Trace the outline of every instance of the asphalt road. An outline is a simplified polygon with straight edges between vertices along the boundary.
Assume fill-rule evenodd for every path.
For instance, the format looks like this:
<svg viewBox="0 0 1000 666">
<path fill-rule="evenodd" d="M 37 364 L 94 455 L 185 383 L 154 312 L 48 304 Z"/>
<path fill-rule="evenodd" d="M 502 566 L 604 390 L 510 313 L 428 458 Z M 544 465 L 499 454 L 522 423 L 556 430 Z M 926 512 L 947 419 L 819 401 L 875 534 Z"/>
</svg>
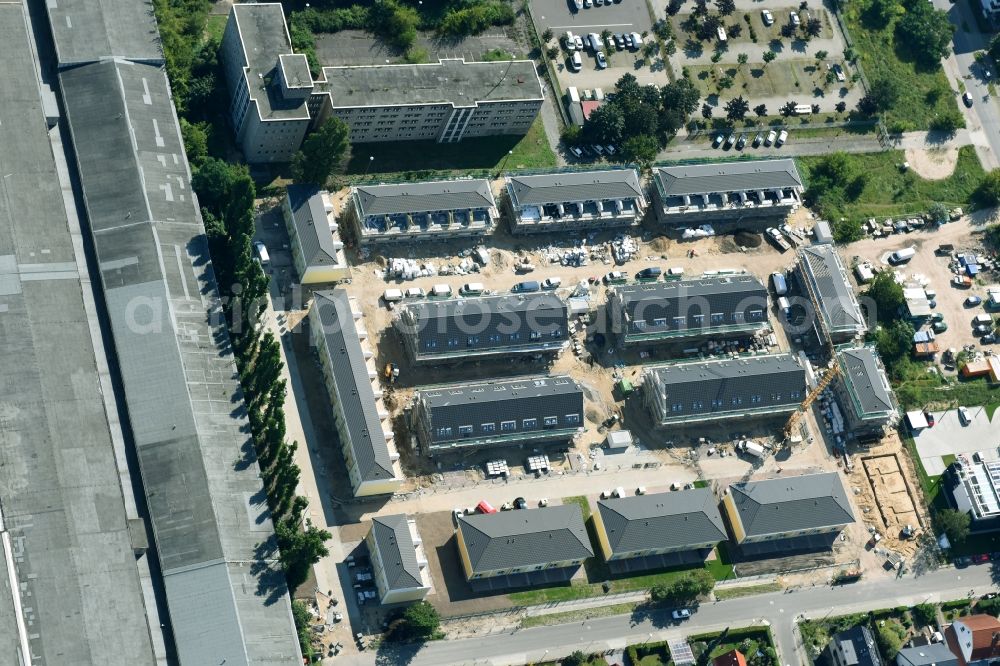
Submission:
<svg viewBox="0 0 1000 666">
<path fill-rule="evenodd" d="M 783 664 L 807 664 L 798 649 L 794 622 L 797 617 L 819 618 L 873 609 L 940 601 L 964 597 L 972 590 L 977 596 L 996 589 L 990 564 L 960 569 L 944 568 L 916 577 L 909 574 L 898 579 L 882 579 L 837 587 L 819 586 L 791 592 L 758 595 L 701 605 L 691 621 L 681 624 L 672 623 L 667 611 L 607 617 L 569 624 L 555 625 L 469 639 L 432 642 L 416 650 L 395 651 L 384 648 L 377 653 L 366 653 L 338 659 L 336 664 L 363 664 L 428 666 L 473 665 L 508 666 L 557 659 L 577 650 L 592 652 L 623 648 L 628 645 L 676 638 L 729 626 L 740 627 L 756 624 L 771 624 Z"/>
<path fill-rule="evenodd" d="M 975 51 L 986 50 L 990 36 L 979 32 L 977 23 L 967 0 L 960 0 L 953 3 L 948 0 L 933 0 L 934 6 L 948 13 L 949 20 L 957 27 L 953 42 L 953 55 L 944 59 L 943 65 L 950 84 L 955 85 L 959 79 L 973 98 L 973 108 L 966 108 L 960 99 L 960 95 L 956 95 L 956 102 L 965 116 L 967 125 L 984 167 L 988 169 L 1000 167 L 1000 110 L 995 99 L 989 96 L 988 84 L 991 79 L 986 68 L 975 62 Z M 997 72 L 989 72 L 994 77 Z"/>
</svg>

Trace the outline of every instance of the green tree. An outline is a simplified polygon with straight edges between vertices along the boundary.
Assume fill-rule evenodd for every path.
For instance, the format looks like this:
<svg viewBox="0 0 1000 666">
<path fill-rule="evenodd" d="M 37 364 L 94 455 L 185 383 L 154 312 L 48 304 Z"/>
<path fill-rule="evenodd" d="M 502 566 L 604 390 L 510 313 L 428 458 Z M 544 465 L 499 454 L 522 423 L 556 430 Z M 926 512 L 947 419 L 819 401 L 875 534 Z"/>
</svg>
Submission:
<svg viewBox="0 0 1000 666">
<path fill-rule="evenodd" d="M 945 534 L 952 545 L 958 545 L 963 543 L 969 535 L 971 518 L 968 512 L 963 512 L 952 509 L 943 509 L 936 512 L 933 517 L 933 523 L 936 530 Z"/>
<path fill-rule="evenodd" d="M 803 26 L 803 31 L 807 37 L 811 38 L 818 37 L 822 31 L 822 23 L 820 19 L 816 18 L 810 18 Z"/>
<path fill-rule="evenodd" d="M 739 65 L 746 65 L 748 62 L 748 54 L 744 53 L 740 53 L 737 57 L 737 61 Z"/>
<path fill-rule="evenodd" d="M 760 104 L 754 107 L 754 113 L 759 117 L 767 117 L 767 108 L 765 104 Z"/>
<path fill-rule="evenodd" d="M 698 107 L 698 103 L 700 99 L 700 94 L 696 86 L 689 79 L 682 78 L 661 88 L 661 101 L 665 111 L 675 111 L 681 114 L 686 118 L 692 114 Z"/>
<path fill-rule="evenodd" d="M 894 662 L 897 655 L 902 646 L 907 634 L 905 628 L 896 620 L 892 618 L 887 619 L 879 622 L 876 626 L 876 641 L 882 654 L 892 662 Z"/>
<path fill-rule="evenodd" d="M 419 20 L 419 16 L 414 8 L 403 5 L 396 0 L 379 0 L 371 7 L 370 17 L 374 31 L 377 35 L 401 51 L 408 49 L 415 42 Z"/>
<path fill-rule="evenodd" d="M 701 114 L 703 118 L 707 120 L 711 119 L 714 111 L 714 107 L 707 103 L 704 103 L 701 108 Z"/>
<path fill-rule="evenodd" d="M 900 317 L 902 309 L 905 305 L 905 300 L 902 286 L 896 280 L 892 271 L 881 271 L 874 279 L 864 294 L 872 303 L 875 309 L 870 315 L 880 322 L 887 323 Z"/>
<path fill-rule="evenodd" d="M 931 626 L 935 626 L 937 621 L 936 612 L 936 605 L 928 603 L 914 605 L 911 610 L 915 622 L 918 627 Z"/>
<path fill-rule="evenodd" d="M 762 58 L 765 65 L 771 62 L 776 59 L 777 55 L 774 51 L 768 50 L 763 54 Z"/>
<path fill-rule="evenodd" d="M 618 104 L 607 104 L 602 105 L 592 112 L 583 130 L 583 134 L 589 141 L 604 144 L 617 144 L 622 141 L 625 124 L 624 116 Z"/>
<path fill-rule="evenodd" d="M 947 206 L 939 202 L 935 202 L 929 207 L 928 214 L 932 221 L 938 224 L 942 224 L 948 222 L 949 218 L 949 210 Z"/>
<path fill-rule="evenodd" d="M 640 165 L 644 169 L 648 168 L 655 160 L 660 148 L 659 144 L 654 137 L 646 135 L 637 135 L 629 138 L 622 143 L 622 159 L 627 162 L 633 162 Z"/>
<path fill-rule="evenodd" d="M 727 117 L 730 121 L 739 121 L 743 120 L 750 109 L 749 101 L 746 100 L 741 96 L 728 100 L 725 106 Z"/>
<path fill-rule="evenodd" d="M 716 5 L 720 14 L 727 16 L 732 14 L 736 9 L 736 5 L 735 0 L 716 0 Z"/>
<path fill-rule="evenodd" d="M 1000 34 L 993 36 L 988 49 L 988 53 L 995 62 L 1000 62 Z"/>
<path fill-rule="evenodd" d="M 946 12 L 936 9 L 929 3 L 912 2 L 896 25 L 896 39 L 907 46 L 916 59 L 926 65 L 938 67 L 940 60 L 948 55 L 955 27 L 948 19 Z"/>
<path fill-rule="evenodd" d="M 977 188 L 974 194 L 975 199 L 981 206 L 990 207 L 1000 205 L 1000 169 L 994 169 L 986 174 Z"/>
<path fill-rule="evenodd" d="M 292 175 L 298 181 L 323 186 L 332 174 L 340 162 L 349 144 L 348 138 L 349 128 L 343 121 L 336 117 L 331 117 L 305 139 L 300 150 L 295 154 L 292 164 Z"/>
<path fill-rule="evenodd" d="M 308 523 L 303 531 L 291 517 L 280 521 L 275 526 L 275 532 L 281 553 L 280 557 L 285 573 L 288 586 L 292 592 L 307 579 L 310 567 L 328 554 L 325 542 L 331 538 L 330 533 Z"/>
<path fill-rule="evenodd" d="M 964 125 L 964 120 L 960 113 L 956 111 L 948 111 L 943 113 L 936 115 L 930 121 L 929 126 L 931 130 L 942 132 L 951 135 Z"/>
<path fill-rule="evenodd" d="M 872 0 L 869 4 L 868 8 L 865 13 L 865 19 L 869 26 L 877 28 L 885 28 L 897 16 L 903 13 L 903 7 L 895 0 Z"/>
<path fill-rule="evenodd" d="M 668 602 L 681 604 L 691 602 L 711 591 L 714 586 L 714 579 L 708 571 L 703 569 L 698 569 L 687 572 L 668 582 L 655 584 L 650 590 L 650 597 L 653 602 L 658 603 Z"/>
<path fill-rule="evenodd" d="M 560 661 L 560 666 L 585 666 L 588 662 L 588 656 L 583 652 L 578 649 Z"/>
<path fill-rule="evenodd" d="M 543 43 L 547 43 L 553 39 L 553 32 L 550 28 L 546 28 L 542 34 L 542 39 Z"/>
<path fill-rule="evenodd" d="M 311 626 L 312 616 L 305 602 L 301 600 L 292 600 L 292 611 L 301 651 L 305 655 L 311 654 L 312 650 L 311 641 L 313 636 Z"/>
<path fill-rule="evenodd" d="M 816 52 L 815 57 L 817 61 L 821 62 L 827 59 L 829 53 L 825 50 L 820 50 Z"/>
<path fill-rule="evenodd" d="M 180 124 L 185 151 L 189 161 L 194 168 L 208 157 L 208 135 L 209 127 L 208 123 L 203 122 L 199 123 L 190 123 L 184 118 L 180 118 Z"/>
<path fill-rule="evenodd" d="M 887 76 L 874 80 L 870 87 L 870 91 L 862 98 L 858 105 L 859 110 L 867 115 L 873 115 L 878 112 L 883 112 L 892 108 L 897 102 L 900 96 L 901 89 L 900 85 L 895 78 Z"/>
<path fill-rule="evenodd" d="M 420 601 L 407 607 L 389 634 L 390 639 L 397 641 L 424 641 L 434 637 L 440 630 L 440 617 L 438 611 L 429 603 L 425 601 Z"/>
<path fill-rule="evenodd" d="M 910 323 L 902 319 L 898 319 L 886 325 L 879 325 L 875 330 L 872 336 L 875 346 L 891 375 L 900 376 L 899 368 L 905 367 L 905 362 L 909 357 L 913 344 L 914 328 Z"/>
</svg>

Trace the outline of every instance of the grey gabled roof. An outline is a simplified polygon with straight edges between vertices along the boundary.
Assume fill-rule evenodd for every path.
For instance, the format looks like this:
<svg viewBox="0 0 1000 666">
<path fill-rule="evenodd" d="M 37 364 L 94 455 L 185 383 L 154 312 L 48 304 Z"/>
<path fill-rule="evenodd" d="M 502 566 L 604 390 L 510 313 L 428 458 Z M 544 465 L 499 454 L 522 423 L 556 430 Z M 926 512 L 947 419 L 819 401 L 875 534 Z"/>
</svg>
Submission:
<svg viewBox="0 0 1000 666">
<path fill-rule="evenodd" d="M 372 536 L 382 567 L 388 588 L 392 590 L 420 587 L 424 585 L 416 556 L 416 550 L 405 514 L 395 514 L 387 516 L 379 516 L 372 519 Z"/>
<path fill-rule="evenodd" d="M 361 218 L 378 215 L 409 214 L 463 210 L 492 209 L 496 206 L 489 181 L 483 179 L 469 180 L 457 180 L 357 186 L 356 191 L 356 200 L 360 209 L 358 213 Z"/>
<path fill-rule="evenodd" d="M 830 641 L 840 646 L 843 653 L 843 658 L 847 666 L 882 666 L 883 663 L 871 630 L 867 626 L 857 625 L 834 635 Z"/>
<path fill-rule="evenodd" d="M 667 196 L 697 195 L 739 191 L 770 190 L 788 188 L 802 188 L 802 181 L 793 160 L 787 159 L 669 166 L 655 169 L 654 176 L 662 193 Z"/>
<path fill-rule="evenodd" d="M 717 327 L 757 323 L 767 325 L 767 289 L 755 276 L 743 275 L 668 282 L 619 286 L 614 288 L 630 321 L 628 333 L 640 332 L 667 331 L 710 329 Z M 722 322 L 713 325 L 711 316 L 714 312 L 725 315 Z M 679 327 L 674 319 L 679 316 L 685 316 L 685 326 Z M 635 327 L 635 321 L 646 322 L 641 330 Z M 663 325 L 653 324 L 656 319 L 666 319 Z M 751 312 L 759 313 L 754 320 Z M 696 319 L 700 314 L 703 320 Z"/>
<path fill-rule="evenodd" d="M 823 528 L 853 523 L 854 517 L 843 485 L 838 473 L 832 472 L 793 476 L 731 485 L 730 490 L 746 536 L 758 536 Z"/>
<path fill-rule="evenodd" d="M 631 552 L 644 550 L 682 547 L 722 541 L 727 538 L 724 525 L 718 507 L 718 502 L 711 490 L 707 488 L 697 488 L 689 490 L 641 495 L 598 501 L 598 508 L 612 552 Z"/>
<path fill-rule="evenodd" d="M 304 185 L 292 185 L 287 188 L 287 195 L 292 215 L 292 221 L 296 230 L 306 267 L 338 265 L 337 252 L 329 226 L 327 215 L 320 189 L 314 186 Z"/>
<path fill-rule="evenodd" d="M 447 385 L 419 390 L 418 399 L 428 417 L 431 427 L 432 443 L 459 440 L 466 436 L 458 432 L 460 426 L 471 425 L 473 429 L 467 436 L 477 438 L 531 433 L 582 427 L 584 398 L 581 386 L 573 379 L 567 376 L 548 377 L 523 377 L 507 380 L 497 380 L 479 383 Z M 543 418 L 555 416 L 559 422 L 553 426 L 545 426 Z M 534 417 L 537 421 L 534 427 L 525 428 L 523 421 Z M 513 429 L 503 430 L 501 424 L 506 421 L 516 421 Z M 570 423 L 566 417 L 571 414 L 578 416 L 576 423 Z M 439 432 L 438 428 L 451 428 L 451 434 L 446 435 Z M 482 427 L 486 424 L 493 424 L 493 429 L 487 430 Z"/>
<path fill-rule="evenodd" d="M 866 331 L 867 327 L 850 285 L 845 271 L 833 246 L 824 244 L 809 246 L 800 250 L 799 258 L 805 274 L 817 295 L 822 316 L 831 331 Z"/>
<path fill-rule="evenodd" d="M 656 396 L 665 407 L 666 415 L 672 417 L 698 417 L 770 408 L 777 410 L 793 408 L 804 398 L 806 389 L 805 371 L 791 354 L 776 354 L 735 359 L 722 359 L 651 366 L 645 371 L 655 375 L 654 390 L 662 389 L 662 393 Z M 672 410 L 672 405 L 681 405 L 680 410 Z"/>
<path fill-rule="evenodd" d="M 851 348 L 838 351 L 838 360 L 841 366 L 842 375 L 852 395 L 859 401 L 861 409 L 864 414 L 893 411 L 895 406 L 885 373 L 878 360 L 875 351 L 868 347 Z"/>
<path fill-rule="evenodd" d="M 347 292 L 342 289 L 315 292 L 313 307 L 317 307 L 323 327 L 333 380 L 338 386 L 342 401 L 340 408 L 344 415 L 349 442 L 361 479 L 366 481 L 373 480 L 391 479 L 395 476 L 392 462 L 378 412 L 364 354 L 353 318 Z"/>
<path fill-rule="evenodd" d="M 492 296 L 435 301 L 426 301 L 409 305 L 396 324 L 402 332 L 415 334 L 417 354 L 433 355 L 453 352 L 459 354 L 463 352 L 545 345 L 560 347 L 569 336 L 568 311 L 565 303 L 553 293 L 535 293 L 531 294 Z M 533 332 L 541 336 L 532 340 Z"/>
<path fill-rule="evenodd" d="M 638 174 L 634 169 L 613 169 L 609 170 L 566 172 L 532 175 L 516 175 L 507 177 L 507 187 L 515 209 L 524 206 L 605 200 L 638 198 L 643 196 Z"/>
<path fill-rule="evenodd" d="M 459 528 L 463 535 L 473 572 L 542 565 L 555 562 L 592 557 L 594 554 L 583 522 L 581 509 L 576 503 L 537 509 L 530 509 L 464 516 L 459 518 Z"/>
<path fill-rule="evenodd" d="M 904 648 L 897 653 L 897 663 L 901 666 L 958 666 L 958 659 L 945 642 L 920 646 Z"/>
</svg>

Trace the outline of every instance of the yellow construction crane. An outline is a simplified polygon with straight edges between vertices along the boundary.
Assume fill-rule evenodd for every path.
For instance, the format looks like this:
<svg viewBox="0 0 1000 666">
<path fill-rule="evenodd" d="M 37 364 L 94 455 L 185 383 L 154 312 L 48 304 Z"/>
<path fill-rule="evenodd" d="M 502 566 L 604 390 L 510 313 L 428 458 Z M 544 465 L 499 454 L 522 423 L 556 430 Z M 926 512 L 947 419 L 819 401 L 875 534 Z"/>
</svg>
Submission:
<svg viewBox="0 0 1000 666">
<path fill-rule="evenodd" d="M 827 371 L 814 388 L 808 393 L 795 412 L 793 412 L 785 426 L 784 432 L 786 441 L 789 441 L 798 426 L 801 419 L 811 405 L 830 384 L 833 380 L 840 372 L 840 364 L 835 362 Z"/>
</svg>

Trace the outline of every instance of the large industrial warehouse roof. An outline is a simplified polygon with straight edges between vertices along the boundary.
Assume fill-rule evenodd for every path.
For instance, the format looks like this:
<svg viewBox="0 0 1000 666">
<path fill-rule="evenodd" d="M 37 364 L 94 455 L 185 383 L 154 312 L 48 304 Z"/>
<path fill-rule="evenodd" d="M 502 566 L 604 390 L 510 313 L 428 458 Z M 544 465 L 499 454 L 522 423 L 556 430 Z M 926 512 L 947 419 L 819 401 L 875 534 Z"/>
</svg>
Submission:
<svg viewBox="0 0 1000 666">
<path fill-rule="evenodd" d="M 496 207 L 489 181 L 484 179 L 470 180 L 458 180 L 357 186 L 355 195 L 360 209 L 359 214 L 361 218 L 379 215 L 412 214 L 445 211 L 477 209 L 491 209 Z"/>
<path fill-rule="evenodd" d="M 832 527 L 854 522 L 854 517 L 843 484 L 837 472 L 831 472 L 794 476 L 789 476 L 768 480 L 734 484 L 729 488 L 746 536 L 758 536 Z"/>
<path fill-rule="evenodd" d="M 637 172 L 633 169 L 611 169 L 590 171 L 569 171 L 546 174 L 509 176 L 507 180 L 507 187 L 515 207 L 603 200 L 642 198 L 643 193 Z"/>
<path fill-rule="evenodd" d="M 575 503 L 538 509 L 529 509 L 463 516 L 459 518 L 459 528 L 462 533 L 473 571 L 493 571 L 512 568 L 527 567 L 590 557 L 594 555 L 583 521 L 580 507 Z"/>
<path fill-rule="evenodd" d="M 153 526 L 176 645 L 181 663 L 299 664 L 301 659 L 283 575 L 261 552 L 274 556 L 274 534 L 251 442 L 237 372 L 216 300 L 216 287 L 204 229 L 191 189 L 186 159 L 165 73 L 159 67 L 108 60 L 60 72 L 60 81 L 128 409 Z"/>
<path fill-rule="evenodd" d="M 45 4 L 49 17 L 60 67 L 66 67 L 112 57 L 152 63 L 162 63 L 164 59 L 151 0 L 47 0 Z"/>
<path fill-rule="evenodd" d="M 654 177 L 662 194 L 669 196 L 712 194 L 726 192 L 768 190 L 791 188 L 800 188 L 804 185 L 793 160 L 787 159 L 748 161 L 660 167 L 654 170 Z"/>
<path fill-rule="evenodd" d="M 612 552 L 631 552 L 685 547 L 723 541 L 727 538 L 717 500 L 709 488 L 696 488 L 690 490 L 649 494 L 599 500 L 598 508 Z"/>
<path fill-rule="evenodd" d="M 122 482 L 128 483 L 127 470 L 120 477 L 104 402 L 91 329 L 98 326 L 94 312 L 86 308 L 80 270 L 86 278 L 82 246 L 77 254 L 52 151 L 60 152 L 58 129 L 48 136 L 23 3 L 0 3 L 0 57 L 6 70 L 0 81 L 0 305 L 0 445 L 0 496 L 7 549 L 17 575 L 12 579 L 6 566 L 0 567 L 0 585 L 4 600 L 0 605 L 0 662 L 14 666 L 21 663 L 102 666 L 112 664 L 153 665 L 154 657 L 136 560 L 129 534 Z M 19 635 L 14 596 L 19 595 L 24 634 Z"/>
</svg>

